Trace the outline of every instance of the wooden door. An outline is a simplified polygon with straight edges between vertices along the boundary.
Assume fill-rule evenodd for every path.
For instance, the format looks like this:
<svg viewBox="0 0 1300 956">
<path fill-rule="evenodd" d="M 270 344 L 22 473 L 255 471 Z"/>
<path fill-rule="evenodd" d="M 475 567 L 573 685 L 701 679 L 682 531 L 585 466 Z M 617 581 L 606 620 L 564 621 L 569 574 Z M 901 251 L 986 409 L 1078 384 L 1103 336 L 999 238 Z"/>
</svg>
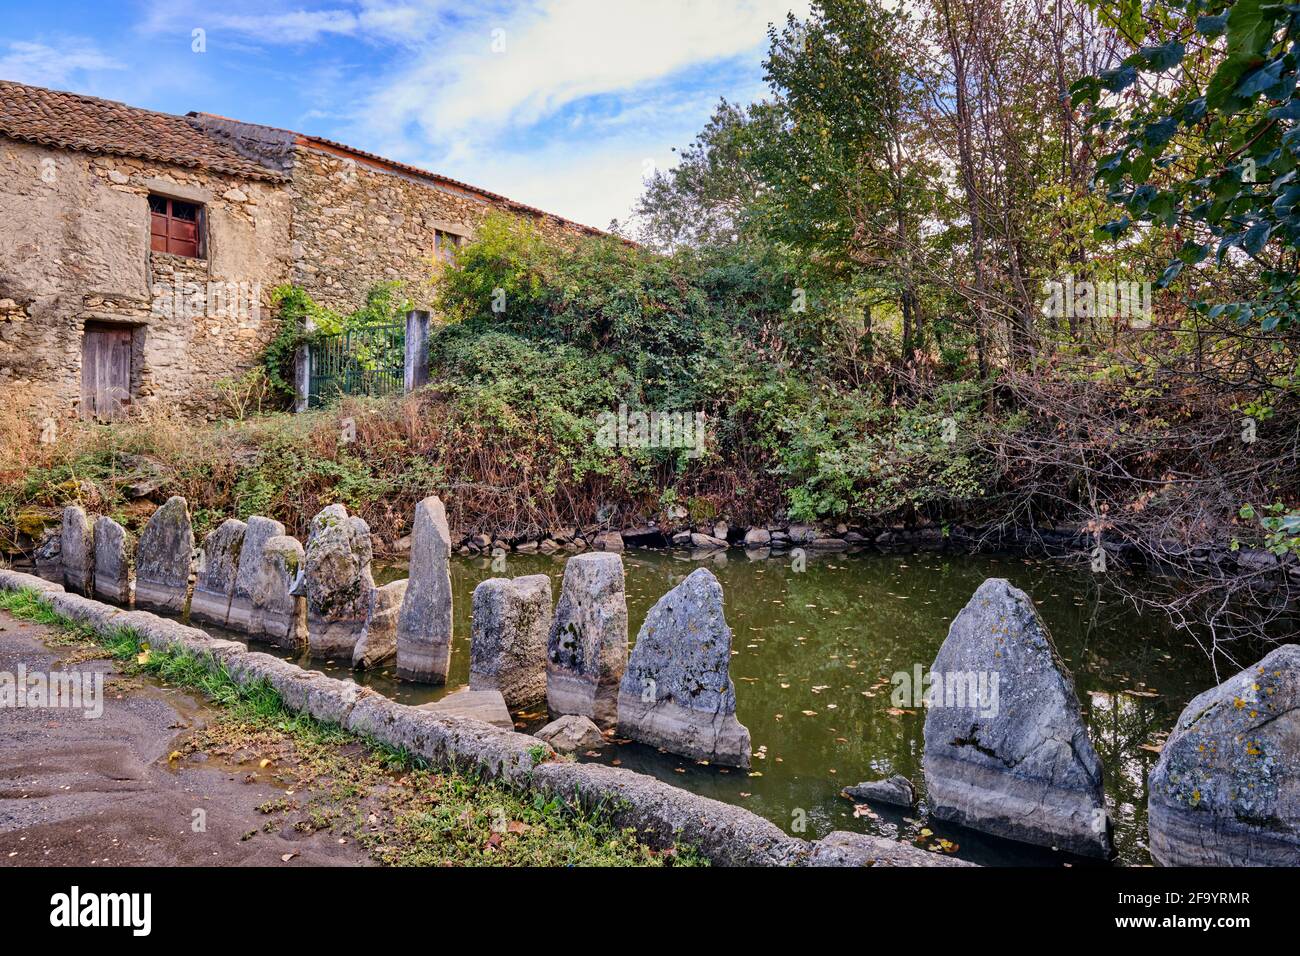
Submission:
<svg viewBox="0 0 1300 956">
<path fill-rule="evenodd" d="M 83 417 L 103 420 L 123 417 L 130 404 L 131 386 L 131 348 L 132 332 L 129 327 L 88 323 L 84 333 L 83 344 L 81 408 Z"/>
</svg>

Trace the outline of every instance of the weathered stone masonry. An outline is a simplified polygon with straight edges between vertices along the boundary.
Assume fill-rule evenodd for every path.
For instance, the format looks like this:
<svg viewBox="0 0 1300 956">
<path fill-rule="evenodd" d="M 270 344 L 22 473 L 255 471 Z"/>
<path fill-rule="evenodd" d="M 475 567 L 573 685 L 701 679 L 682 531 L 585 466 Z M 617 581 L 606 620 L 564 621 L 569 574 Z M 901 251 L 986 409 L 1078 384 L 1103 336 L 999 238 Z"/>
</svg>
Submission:
<svg viewBox="0 0 1300 956">
<path fill-rule="evenodd" d="M 34 422 L 82 414 L 83 339 L 88 323 L 129 332 L 129 407 L 167 406 L 197 417 L 220 417 L 213 386 L 254 366 L 277 329 L 270 296 L 277 284 L 298 283 L 322 304 L 343 311 L 355 309 L 378 282 L 403 281 L 416 306 L 426 307 L 439 243 L 465 241 L 493 209 L 528 217 L 550 236 L 571 236 L 594 231 L 484 190 L 322 139 L 202 113 L 172 116 L 88 97 L 0 81 L 0 402 L 27 412 Z M 199 256 L 151 251 L 150 195 L 201 206 Z"/>
<path fill-rule="evenodd" d="M 81 395 L 82 336 L 88 321 L 129 328 L 132 340 L 131 385 L 132 405 L 177 404 L 192 414 L 210 411 L 214 382 L 252 366 L 275 331 L 268 300 L 272 289 L 289 278 L 288 243 L 289 200 L 284 186 L 124 157 L 89 155 L 0 137 L 0 391 L 6 400 L 29 409 L 36 420 L 76 413 Z M 204 205 L 210 239 L 205 260 L 150 251 L 148 198 L 151 192 L 190 200 Z M 261 290 L 260 317 L 243 308 L 175 310 L 177 281 L 182 292 L 236 281 Z M 162 293 L 155 309 L 154 289 Z"/>
</svg>

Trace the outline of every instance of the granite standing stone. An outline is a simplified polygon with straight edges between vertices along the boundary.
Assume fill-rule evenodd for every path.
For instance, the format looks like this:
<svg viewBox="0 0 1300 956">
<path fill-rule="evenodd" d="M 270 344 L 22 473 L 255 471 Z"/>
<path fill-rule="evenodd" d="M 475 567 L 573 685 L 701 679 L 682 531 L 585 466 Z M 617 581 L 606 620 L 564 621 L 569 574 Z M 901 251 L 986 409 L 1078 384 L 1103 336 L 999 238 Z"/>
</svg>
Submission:
<svg viewBox="0 0 1300 956">
<path fill-rule="evenodd" d="M 94 590 L 95 597 L 124 606 L 129 605 L 131 596 L 130 582 L 129 537 L 122 525 L 107 516 L 101 516 L 95 521 L 94 534 L 95 557 Z"/>
<path fill-rule="evenodd" d="M 429 496 L 416 506 L 410 556 L 409 583 L 399 617 L 397 640 L 397 668 L 399 678 L 428 683 L 445 683 L 450 662 L 452 633 L 452 600 L 450 570 L 451 539 L 444 506 L 437 496 Z"/>
<path fill-rule="evenodd" d="M 1168 866 L 1300 866 L 1300 645 L 1283 645 L 1230 679 L 1194 698 L 1182 712 L 1149 778 L 1148 821 L 1150 851 L 1156 862 Z"/>
<path fill-rule="evenodd" d="M 174 496 L 152 514 L 146 525 L 137 547 L 135 565 L 136 578 L 135 605 L 137 609 L 163 612 L 180 613 L 185 606 L 195 542 L 186 498 Z"/>
<path fill-rule="evenodd" d="M 191 601 L 190 614 L 191 621 L 205 621 L 223 627 L 227 625 L 234 591 L 235 579 L 247 527 L 243 521 L 231 518 L 226 520 L 204 538 L 198 572 Z"/>
<path fill-rule="evenodd" d="M 93 583 L 95 556 L 94 551 L 94 525 L 80 506 L 72 505 L 64 509 L 61 535 L 62 557 L 64 569 L 64 585 L 69 590 L 85 596 L 93 596 Z"/>
<path fill-rule="evenodd" d="M 751 751 L 750 732 L 735 717 L 735 688 L 729 675 L 732 635 L 724 616 L 722 587 L 710 570 L 698 569 L 653 605 L 639 633 L 620 686 L 618 698 L 618 734 L 681 755 L 718 764 L 746 768 L 750 766 Z"/>
<path fill-rule="evenodd" d="M 268 642 L 286 650 L 299 651 L 306 642 L 306 610 L 304 598 L 295 595 L 294 591 L 305 571 L 305 553 L 301 543 L 291 536 L 280 535 L 266 540 L 262 549 L 261 561 L 250 591 L 251 609 L 248 628 L 250 637 Z"/>
<path fill-rule="evenodd" d="M 547 641 L 552 621 L 552 599 L 550 578 L 544 573 L 511 579 L 493 578 L 481 582 L 473 592 L 472 609 L 471 654 L 469 685 L 472 690 L 499 690 L 510 708 L 520 708 L 540 701 L 546 697 Z"/>
<path fill-rule="evenodd" d="M 61 527 L 57 529 L 47 529 L 41 541 L 34 552 L 34 559 L 37 575 L 45 580 L 62 585 L 64 581 L 64 568 L 62 559 L 61 532 Z"/>
<path fill-rule="evenodd" d="M 619 688 L 628 660 L 628 622 L 623 563 L 619 555 L 604 551 L 575 555 L 566 564 L 561 593 L 548 638 L 547 655 L 547 703 L 552 716 L 571 714 L 590 717 L 601 728 L 616 725 Z"/>
<path fill-rule="evenodd" d="M 396 658 L 397 622 L 409 581 L 402 579 L 374 589 L 364 629 L 354 648 L 352 666 L 356 669 L 374 669 L 392 661 Z"/>
<path fill-rule="evenodd" d="M 324 509 L 314 518 L 306 550 L 305 592 L 306 596 L 308 640 L 311 655 L 316 658 L 330 658 L 351 662 L 356 644 L 364 630 L 374 584 L 371 569 L 373 555 L 369 527 L 363 519 L 348 514 L 343 505 L 335 504 Z"/>
<path fill-rule="evenodd" d="M 1107 857 L 1112 851 L 1104 798 L 1102 766 L 1090 740 L 1073 683 L 1029 597 L 1002 579 L 987 579 L 955 619 L 935 661 L 927 694 L 923 766 L 933 816 L 1018 841 L 1055 847 L 1083 855 Z"/>
<path fill-rule="evenodd" d="M 282 523 L 260 516 L 250 516 L 246 523 L 246 529 L 239 555 L 227 622 L 227 627 L 246 632 L 250 631 L 253 608 L 253 592 L 262 567 L 265 548 L 268 540 L 285 535 L 285 529 Z"/>
</svg>

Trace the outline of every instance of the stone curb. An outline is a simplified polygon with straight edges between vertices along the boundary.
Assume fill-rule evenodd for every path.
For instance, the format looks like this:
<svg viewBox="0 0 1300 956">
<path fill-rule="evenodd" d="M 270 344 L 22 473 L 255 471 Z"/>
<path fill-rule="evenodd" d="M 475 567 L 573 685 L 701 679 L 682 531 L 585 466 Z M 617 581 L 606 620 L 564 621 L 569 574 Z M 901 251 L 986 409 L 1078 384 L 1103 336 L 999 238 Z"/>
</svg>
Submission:
<svg viewBox="0 0 1300 956">
<path fill-rule="evenodd" d="M 25 573 L 0 569 L 0 590 L 38 590 L 57 612 L 83 623 L 103 635 L 128 626 L 156 648 L 180 647 L 193 654 L 211 654 L 240 685 L 264 679 L 280 694 L 287 707 L 421 757 L 434 765 L 451 766 L 479 776 L 611 811 L 615 826 L 635 826 L 641 838 L 652 846 L 664 847 L 685 841 L 718 866 L 795 866 L 828 863 L 815 844 L 786 834 L 769 821 L 745 809 L 694 794 L 630 770 L 557 760 L 551 747 L 535 737 L 502 729 L 473 719 L 435 713 L 393 701 L 369 689 L 296 666 L 272 655 L 248 650 L 242 643 L 214 638 L 203 631 L 144 611 L 127 611 L 67 592 L 59 585 Z M 964 865 L 959 861 L 871 835 L 853 834 L 862 849 L 839 865 Z"/>
</svg>

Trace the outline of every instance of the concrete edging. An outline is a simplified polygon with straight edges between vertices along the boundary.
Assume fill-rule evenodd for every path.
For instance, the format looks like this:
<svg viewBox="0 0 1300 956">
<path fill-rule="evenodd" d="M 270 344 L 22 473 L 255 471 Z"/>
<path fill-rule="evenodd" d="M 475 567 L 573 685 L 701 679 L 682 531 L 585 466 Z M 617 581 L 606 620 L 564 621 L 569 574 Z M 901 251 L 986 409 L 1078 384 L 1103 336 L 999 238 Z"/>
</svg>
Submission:
<svg viewBox="0 0 1300 956">
<path fill-rule="evenodd" d="M 211 654 L 240 685 L 264 679 L 278 692 L 289 708 L 415 754 L 435 765 L 451 766 L 525 789 L 545 792 L 590 807 L 606 805 L 616 826 L 635 827 L 641 839 L 658 848 L 681 842 L 693 845 L 716 866 L 868 865 L 959 866 L 968 864 L 889 840 L 864 834 L 834 833 L 822 843 L 853 847 L 851 854 L 838 850 L 831 861 L 821 846 L 789 835 L 769 821 L 745 809 L 697 795 L 630 770 L 557 760 L 554 750 L 540 739 L 468 718 L 444 715 L 400 704 L 359 685 L 303 669 L 270 654 L 250 650 L 240 642 L 214 638 L 202 630 L 144 611 L 129 611 L 66 592 L 62 586 L 32 575 L 0 568 L 0 590 L 38 590 L 57 612 L 83 623 L 104 636 L 119 628 L 131 628 L 156 649 L 178 647 L 195 654 Z"/>
</svg>

